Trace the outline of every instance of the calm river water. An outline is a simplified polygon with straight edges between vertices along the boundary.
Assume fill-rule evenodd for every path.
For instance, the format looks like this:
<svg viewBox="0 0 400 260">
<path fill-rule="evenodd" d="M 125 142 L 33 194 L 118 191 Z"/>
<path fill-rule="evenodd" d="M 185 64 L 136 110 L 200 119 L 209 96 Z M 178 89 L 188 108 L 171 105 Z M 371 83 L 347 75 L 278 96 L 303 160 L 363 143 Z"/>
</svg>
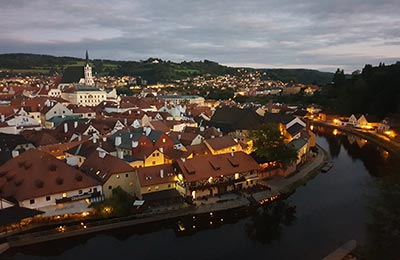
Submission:
<svg viewBox="0 0 400 260">
<path fill-rule="evenodd" d="M 355 239 L 361 244 L 368 259 L 400 259 L 400 160 L 365 140 L 340 134 L 333 135 L 332 130 L 318 128 L 317 143 L 330 153 L 334 166 L 329 172 L 320 174 L 304 186 L 297 189 L 295 193 L 283 202 L 271 205 L 243 217 L 230 213 L 223 216 L 217 216 L 219 222 L 222 217 L 225 224 L 213 228 L 205 229 L 190 235 L 182 236 L 177 235 L 176 226 L 172 223 L 161 223 L 140 228 L 136 227 L 83 237 L 64 240 L 15 249 L 4 256 L 16 259 L 191 259 L 320 259 L 351 239 Z M 294 214 L 289 214 L 287 208 L 297 207 Z"/>
</svg>

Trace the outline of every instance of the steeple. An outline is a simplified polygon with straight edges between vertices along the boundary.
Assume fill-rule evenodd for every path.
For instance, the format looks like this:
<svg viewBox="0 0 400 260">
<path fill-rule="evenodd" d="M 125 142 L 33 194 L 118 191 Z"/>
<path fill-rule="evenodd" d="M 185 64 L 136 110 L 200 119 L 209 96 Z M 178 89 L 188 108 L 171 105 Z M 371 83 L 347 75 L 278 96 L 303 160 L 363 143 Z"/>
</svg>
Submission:
<svg viewBox="0 0 400 260">
<path fill-rule="evenodd" d="M 86 59 L 86 64 L 89 64 L 89 59 L 88 50 L 86 50 L 85 61 Z"/>
</svg>

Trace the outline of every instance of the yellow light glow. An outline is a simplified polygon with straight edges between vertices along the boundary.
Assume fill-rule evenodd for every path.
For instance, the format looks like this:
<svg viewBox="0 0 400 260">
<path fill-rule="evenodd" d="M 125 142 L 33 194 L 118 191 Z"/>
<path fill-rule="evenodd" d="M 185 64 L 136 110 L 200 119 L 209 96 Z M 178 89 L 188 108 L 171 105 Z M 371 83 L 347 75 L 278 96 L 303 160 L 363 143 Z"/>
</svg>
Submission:
<svg viewBox="0 0 400 260">
<path fill-rule="evenodd" d="M 67 196 L 66 192 L 65 194 L 64 192 L 62 195 L 63 198 L 66 198 Z"/>
<path fill-rule="evenodd" d="M 338 134 L 338 130 L 336 129 L 333 130 L 333 135 L 337 136 L 336 135 Z"/>
<path fill-rule="evenodd" d="M 315 128 L 314 127 L 313 125 L 310 125 L 310 129 L 311 131 Z"/>
</svg>

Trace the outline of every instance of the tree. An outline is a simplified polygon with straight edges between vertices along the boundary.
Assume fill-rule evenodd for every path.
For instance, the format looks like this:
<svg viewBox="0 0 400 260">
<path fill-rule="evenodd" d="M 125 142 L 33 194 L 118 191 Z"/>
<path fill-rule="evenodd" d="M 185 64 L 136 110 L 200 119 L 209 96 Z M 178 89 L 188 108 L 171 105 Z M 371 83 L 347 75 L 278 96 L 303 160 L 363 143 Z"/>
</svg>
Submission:
<svg viewBox="0 0 400 260">
<path fill-rule="evenodd" d="M 268 124 L 263 124 L 260 128 L 249 133 L 249 137 L 253 142 L 255 150 L 255 154 L 263 159 L 268 162 L 272 162 L 277 161 L 281 162 L 284 167 L 296 161 L 297 157 L 297 151 L 290 147 L 286 145 L 284 141 L 284 136 L 280 132 L 278 128 L 274 125 Z"/>
</svg>

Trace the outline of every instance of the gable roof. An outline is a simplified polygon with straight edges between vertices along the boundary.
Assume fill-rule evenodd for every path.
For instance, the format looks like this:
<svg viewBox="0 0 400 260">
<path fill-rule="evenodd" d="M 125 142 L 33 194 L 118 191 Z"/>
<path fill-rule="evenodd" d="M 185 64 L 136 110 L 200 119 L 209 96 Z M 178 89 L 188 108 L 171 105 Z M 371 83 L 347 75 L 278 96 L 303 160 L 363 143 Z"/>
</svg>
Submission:
<svg viewBox="0 0 400 260">
<path fill-rule="evenodd" d="M 251 129 L 256 129 L 262 122 L 262 117 L 257 114 L 254 110 L 248 108 L 244 109 L 241 109 L 237 107 L 221 107 L 216 110 L 211 119 L 207 124 L 220 128 L 223 132 L 227 133 L 235 130 L 242 129 L 250 130 Z"/>
<path fill-rule="evenodd" d="M 226 136 L 219 137 L 208 139 L 203 142 L 205 142 L 210 145 L 211 148 L 215 150 L 219 150 L 235 146 L 238 144 L 231 136 L 226 135 Z"/>
<path fill-rule="evenodd" d="M 232 154 L 226 154 L 205 156 L 201 156 L 190 159 L 185 160 L 185 163 L 181 160 L 177 160 L 177 164 L 185 179 L 189 182 L 193 182 L 207 179 L 211 177 L 219 177 L 222 175 L 226 176 L 233 175 L 236 173 L 244 173 L 250 171 L 257 170 L 259 166 L 255 160 L 249 155 L 243 152 L 236 152 Z"/>
<path fill-rule="evenodd" d="M 296 123 L 287 129 L 287 132 L 292 136 L 294 136 L 299 133 L 304 129 L 304 128 L 305 127 L 300 124 L 296 122 Z"/>
<path fill-rule="evenodd" d="M 144 167 L 137 169 L 137 173 L 140 185 L 142 187 L 157 185 L 165 183 L 170 183 L 175 181 L 175 175 L 174 170 L 172 164 L 163 164 L 165 165 L 161 165 L 146 167 Z M 163 176 L 162 178 L 161 176 L 161 172 Z"/>
<path fill-rule="evenodd" d="M 66 192 L 74 190 L 96 186 L 99 182 L 67 164 L 44 152 L 35 149 L 31 149 L 10 160 L 0 167 L 0 196 L 7 198 L 9 197 L 14 198 L 19 201 L 43 196 Z"/>
<path fill-rule="evenodd" d="M 85 161 L 81 166 L 81 170 L 95 177 L 103 183 L 109 179 L 111 175 L 126 172 L 130 172 L 134 170 L 129 164 L 122 160 L 116 157 L 106 154 L 104 158 L 100 158 L 98 153 L 92 153 Z"/>
<path fill-rule="evenodd" d="M 264 116 L 264 122 L 269 123 L 274 123 L 278 124 L 281 123 L 286 125 L 287 124 L 295 119 L 296 118 L 292 115 L 277 113 L 265 113 Z"/>
</svg>

